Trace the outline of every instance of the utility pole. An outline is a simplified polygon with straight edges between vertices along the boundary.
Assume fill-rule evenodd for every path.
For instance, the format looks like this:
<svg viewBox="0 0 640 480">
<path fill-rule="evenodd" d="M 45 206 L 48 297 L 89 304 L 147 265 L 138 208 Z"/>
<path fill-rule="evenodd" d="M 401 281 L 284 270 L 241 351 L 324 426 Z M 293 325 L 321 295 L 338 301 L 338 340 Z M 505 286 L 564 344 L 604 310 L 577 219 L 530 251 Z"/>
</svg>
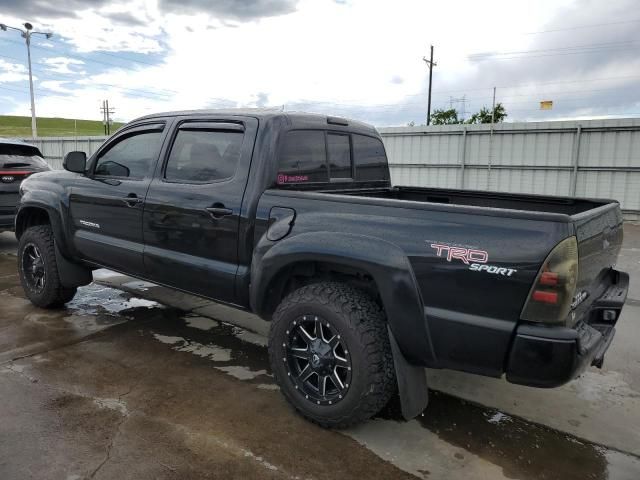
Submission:
<svg viewBox="0 0 640 480">
<path fill-rule="evenodd" d="M 430 47 L 430 58 L 423 57 L 423 60 L 427 65 L 429 69 L 429 77 L 428 98 L 427 121 L 427 126 L 430 125 L 431 103 L 432 79 L 432 73 L 433 67 L 438 65 L 433 60 L 433 56 L 434 48 L 432 44 Z"/>
<path fill-rule="evenodd" d="M 33 25 L 27 22 L 23 24 L 25 30 L 18 28 L 9 26 L 4 24 L 0 24 L 0 30 L 5 31 L 9 29 L 20 32 L 25 41 L 27 47 L 28 69 L 29 74 L 30 94 L 32 125 L 32 137 L 37 138 L 37 129 L 36 118 L 35 103 L 32 73 L 31 57 L 30 48 L 32 35 L 43 35 L 48 39 L 52 37 L 54 33 L 46 32 L 41 32 L 33 31 Z"/>
<path fill-rule="evenodd" d="M 494 87 L 493 90 L 493 95 L 492 110 L 492 114 L 491 116 L 492 118 L 491 122 L 492 126 L 494 124 L 495 116 L 496 98 L 496 87 Z"/>
<path fill-rule="evenodd" d="M 101 111 L 103 116 L 103 122 L 102 120 L 103 126 L 103 132 L 106 137 L 107 133 L 107 126 L 108 122 L 107 117 L 107 107 L 106 100 L 103 100 L 102 103 Z"/>
<path fill-rule="evenodd" d="M 111 114 L 115 113 L 115 108 L 110 108 L 108 100 L 103 100 L 101 110 L 103 115 L 104 135 L 110 135 L 110 131 L 112 122 L 111 118 Z"/>
<path fill-rule="evenodd" d="M 491 171 L 492 161 L 493 139 L 494 128 L 495 116 L 495 108 L 496 92 L 496 88 L 494 85 L 493 92 L 493 96 L 491 116 L 491 120 L 489 142 L 488 156 L 487 179 L 487 190 L 491 190 Z"/>
</svg>

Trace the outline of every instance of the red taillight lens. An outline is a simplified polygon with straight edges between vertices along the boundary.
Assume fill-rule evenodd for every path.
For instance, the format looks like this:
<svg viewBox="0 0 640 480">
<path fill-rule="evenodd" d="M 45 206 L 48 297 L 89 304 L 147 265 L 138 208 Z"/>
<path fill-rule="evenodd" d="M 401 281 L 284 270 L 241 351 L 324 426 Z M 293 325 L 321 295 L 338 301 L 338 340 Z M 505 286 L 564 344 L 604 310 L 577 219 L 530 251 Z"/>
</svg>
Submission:
<svg viewBox="0 0 640 480">
<path fill-rule="evenodd" d="M 532 300 L 539 302 L 551 304 L 555 305 L 558 301 L 558 293 L 556 292 L 543 291 L 539 290 L 535 290 L 532 296 Z"/>
<path fill-rule="evenodd" d="M 561 323 L 566 322 L 570 310 L 573 297 L 575 293 L 578 275 L 578 251 L 576 237 L 569 237 L 558 244 L 547 257 L 534 282 L 522 312 L 521 318 L 531 322 L 554 323 Z"/>
<path fill-rule="evenodd" d="M 559 281 L 559 275 L 556 273 L 547 271 L 542 273 L 540 277 L 539 282 L 540 285 L 551 286 L 557 286 Z"/>
</svg>

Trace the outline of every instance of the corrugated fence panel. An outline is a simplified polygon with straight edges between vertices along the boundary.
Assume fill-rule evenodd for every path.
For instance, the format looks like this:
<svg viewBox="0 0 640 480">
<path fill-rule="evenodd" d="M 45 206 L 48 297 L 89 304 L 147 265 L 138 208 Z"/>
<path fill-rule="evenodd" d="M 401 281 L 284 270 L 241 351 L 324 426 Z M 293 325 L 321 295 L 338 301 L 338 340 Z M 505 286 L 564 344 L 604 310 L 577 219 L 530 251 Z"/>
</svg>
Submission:
<svg viewBox="0 0 640 480">
<path fill-rule="evenodd" d="M 94 153 L 107 137 L 97 136 L 89 137 L 41 137 L 36 139 L 28 138 L 22 140 L 35 145 L 40 149 L 49 165 L 53 168 L 58 169 L 62 169 L 62 162 L 65 154 L 72 151 L 84 151 L 89 156 Z"/>
<path fill-rule="evenodd" d="M 397 185 L 461 188 L 556 195 L 610 198 L 618 200 L 626 213 L 640 217 L 640 119 L 627 119 L 516 123 L 489 125 L 455 125 L 420 127 L 389 127 L 379 129 L 386 147 L 390 165 L 392 182 Z M 52 168 L 61 168 L 64 155 L 70 151 L 80 150 L 92 155 L 107 137 L 53 137 L 24 140 L 39 146 Z"/>
<path fill-rule="evenodd" d="M 488 125 L 453 125 L 422 127 L 395 127 L 379 128 L 390 160 L 393 183 L 397 185 L 425 186 L 590 197 L 611 198 L 619 201 L 628 218 L 640 218 L 640 118 L 625 119 L 515 123 Z"/>
</svg>

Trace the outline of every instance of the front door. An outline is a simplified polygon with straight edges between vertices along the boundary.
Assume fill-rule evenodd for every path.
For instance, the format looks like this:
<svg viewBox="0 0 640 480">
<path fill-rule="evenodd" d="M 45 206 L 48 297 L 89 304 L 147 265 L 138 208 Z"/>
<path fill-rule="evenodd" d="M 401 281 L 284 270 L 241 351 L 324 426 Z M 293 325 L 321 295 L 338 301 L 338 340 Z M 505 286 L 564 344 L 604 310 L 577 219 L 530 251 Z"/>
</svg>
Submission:
<svg viewBox="0 0 640 480">
<path fill-rule="evenodd" d="M 117 134 L 100 149 L 90 163 L 87 175 L 72 187 L 70 198 L 70 228 L 75 248 L 81 257 L 94 263 L 127 273 L 144 274 L 143 257 L 142 216 L 145 198 L 164 138 L 165 123 L 154 123 L 132 126 Z"/>
<path fill-rule="evenodd" d="M 150 280 L 225 302 L 232 303 L 236 300 L 234 284 L 238 268 L 238 235 L 242 201 L 247 179 L 257 124 L 256 119 L 183 119 L 177 121 L 163 163 L 158 169 L 147 193 L 143 224 L 145 245 L 144 260 L 147 275 Z"/>
</svg>

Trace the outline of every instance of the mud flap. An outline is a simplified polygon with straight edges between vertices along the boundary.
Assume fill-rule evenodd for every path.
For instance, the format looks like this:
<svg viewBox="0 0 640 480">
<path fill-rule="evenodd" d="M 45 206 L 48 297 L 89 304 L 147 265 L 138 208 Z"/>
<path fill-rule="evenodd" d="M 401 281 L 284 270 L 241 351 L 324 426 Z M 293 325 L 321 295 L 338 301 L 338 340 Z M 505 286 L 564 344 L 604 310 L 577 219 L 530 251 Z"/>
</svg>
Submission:
<svg viewBox="0 0 640 480">
<path fill-rule="evenodd" d="M 61 253 L 56 245 L 55 247 L 56 263 L 61 284 L 65 287 L 70 288 L 86 285 L 93 282 L 92 271 L 80 265 L 67 260 Z"/>
<path fill-rule="evenodd" d="M 426 374 L 424 367 L 413 365 L 408 362 L 402 353 L 389 327 L 388 328 L 389 337 L 393 355 L 395 371 L 398 385 L 402 416 L 407 420 L 413 419 L 424 411 L 428 404 L 428 388 Z"/>
</svg>

